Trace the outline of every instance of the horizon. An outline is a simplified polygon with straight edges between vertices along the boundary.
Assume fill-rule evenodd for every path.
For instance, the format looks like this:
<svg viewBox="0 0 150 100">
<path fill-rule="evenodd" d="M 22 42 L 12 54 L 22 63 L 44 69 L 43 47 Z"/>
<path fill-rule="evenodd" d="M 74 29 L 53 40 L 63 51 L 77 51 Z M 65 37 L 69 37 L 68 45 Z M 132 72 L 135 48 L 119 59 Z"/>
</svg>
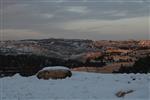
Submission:
<svg viewBox="0 0 150 100">
<path fill-rule="evenodd" d="M 110 39 L 112 40 L 108 39 L 101 39 L 97 40 L 91 39 L 86 39 L 72 38 L 55 38 L 51 37 L 53 38 L 37 38 L 33 39 L 33 38 L 24 39 L 20 39 L 16 40 L 18 39 L 14 40 L 1 40 L 0 42 L 11 41 L 27 41 L 34 40 L 32 41 L 37 40 L 47 40 L 49 39 L 60 40 L 58 39 L 62 40 L 60 39 L 69 40 L 83 40 L 96 41 L 150 41 L 150 39 L 127 39 L 117 40 L 113 39 L 115 40 Z"/>
<path fill-rule="evenodd" d="M 1 15 L 0 22 L 1 22 L 0 27 L 0 40 L 15 40 L 38 39 L 54 38 L 69 39 L 77 39 L 100 40 L 149 40 L 150 38 L 149 24 L 150 20 L 150 5 L 149 7 L 150 2 L 147 0 L 118 0 L 114 1 L 108 0 L 77 0 L 79 1 L 73 0 L 55 0 L 57 1 L 49 0 L 41 0 L 43 1 L 37 0 L 28 1 L 18 0 L 0 0 L 1 7 L 0 8 L 0 17 Z"/>
</svg>

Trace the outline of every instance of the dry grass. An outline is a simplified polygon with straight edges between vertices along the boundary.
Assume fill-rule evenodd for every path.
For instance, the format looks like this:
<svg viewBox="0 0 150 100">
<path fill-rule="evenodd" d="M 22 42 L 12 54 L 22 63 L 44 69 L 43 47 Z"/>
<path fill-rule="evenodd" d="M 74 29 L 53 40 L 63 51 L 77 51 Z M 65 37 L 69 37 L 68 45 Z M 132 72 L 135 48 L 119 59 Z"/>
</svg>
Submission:
<svg viewBox="0 0 150 100">
<path fill-rule="evenodd" d="M 79 67 L 71 69 L 73 71 L 78 71 L 89 72 L 102 73 L 112 73 L 114 71 L 118 71 L 120 69 L 121 65 L 128 66 L 132 66 L 133 64 L 133 62 L 123 62 L 119 63 L 115 63 L 111 64 L 101 67 L 91 67 L 93 66 L 85 67 Z"/>
</svg>

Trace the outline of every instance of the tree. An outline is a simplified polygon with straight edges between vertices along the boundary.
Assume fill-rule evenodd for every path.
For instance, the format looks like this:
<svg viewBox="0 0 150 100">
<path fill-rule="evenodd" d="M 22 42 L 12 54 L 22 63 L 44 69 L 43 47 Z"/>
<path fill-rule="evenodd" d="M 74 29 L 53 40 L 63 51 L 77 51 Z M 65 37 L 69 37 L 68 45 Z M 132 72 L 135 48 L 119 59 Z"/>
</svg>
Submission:
<svg viewBox="0 0 150 100">
<path fill-rule="evenodd" d="M 132 67 L 123 66 L 119 69 L 120 70 L 116 72 L 116 71 L 113 73 L 150 73 L 150 56 L 148 56 L 144 58 L 141 58 L 137 61 L 135 63 Z"/>
</svg>

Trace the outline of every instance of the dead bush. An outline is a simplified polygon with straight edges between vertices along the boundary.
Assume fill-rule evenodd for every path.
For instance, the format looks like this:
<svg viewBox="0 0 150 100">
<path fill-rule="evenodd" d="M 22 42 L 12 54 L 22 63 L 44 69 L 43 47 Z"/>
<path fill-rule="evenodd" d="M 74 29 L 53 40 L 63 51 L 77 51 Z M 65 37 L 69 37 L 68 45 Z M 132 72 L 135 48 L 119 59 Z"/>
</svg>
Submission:
<svg viewBox="0 0 150 100">
<path fill-rule="evenodd" d="M 119 97 L 123 97 L 127 94 L 134 92 L 134 90 L 129 90 L 127 91 L 120 91 L 116 93 L 116 96 Z"/>
</svg>

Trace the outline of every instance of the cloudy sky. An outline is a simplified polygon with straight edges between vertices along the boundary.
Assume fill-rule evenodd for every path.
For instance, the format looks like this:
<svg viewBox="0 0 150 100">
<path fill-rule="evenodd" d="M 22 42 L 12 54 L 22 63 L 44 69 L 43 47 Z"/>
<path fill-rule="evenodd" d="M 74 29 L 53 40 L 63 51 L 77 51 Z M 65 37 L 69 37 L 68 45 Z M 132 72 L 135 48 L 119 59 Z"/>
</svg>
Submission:
<svg viewBox="0 0 150 100">
<path fill-rule="evenodd" d="M 1 39 L 6 40 L 30 39 L 53 38 L 65 38 L 88 39 L 101 40 L 108 39 L 116 40 L 135 39 L 149 39 L 150 29 L 149 31 L 150 15 L 150 4 L 149 0 L 0 0 L 0 33 Z"/>
</svg>

